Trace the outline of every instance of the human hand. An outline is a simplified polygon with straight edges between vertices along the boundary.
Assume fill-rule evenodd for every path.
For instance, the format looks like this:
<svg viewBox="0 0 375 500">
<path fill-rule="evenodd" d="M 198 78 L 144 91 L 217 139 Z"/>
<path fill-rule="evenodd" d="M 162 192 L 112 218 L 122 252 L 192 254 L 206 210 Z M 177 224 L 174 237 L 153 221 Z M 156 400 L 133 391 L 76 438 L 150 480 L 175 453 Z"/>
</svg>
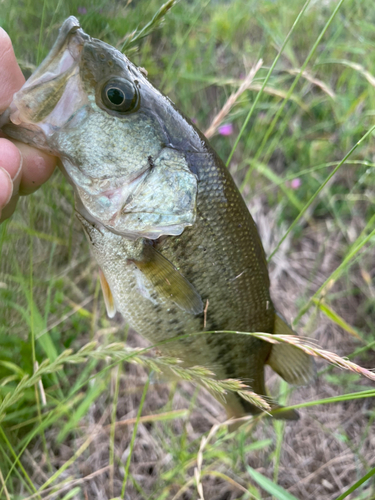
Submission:
<svg viewBox="0 0 375 500">
<path fill-rule="evenodd" d="M 40 187 L 40 185 L 47 181 L 53 172 L 56 162 L 56 158 L 20 142 L 7 139 L 0 130 L 0 223 L 12 215 L 15 209 L 19 196 L 30 194 Z M 13 94 L 21 88 L 25 80 L 17 63 L 10 38 L 0 26 L 0 115 L 7 108 L 12 100 Z"/>
</svg>

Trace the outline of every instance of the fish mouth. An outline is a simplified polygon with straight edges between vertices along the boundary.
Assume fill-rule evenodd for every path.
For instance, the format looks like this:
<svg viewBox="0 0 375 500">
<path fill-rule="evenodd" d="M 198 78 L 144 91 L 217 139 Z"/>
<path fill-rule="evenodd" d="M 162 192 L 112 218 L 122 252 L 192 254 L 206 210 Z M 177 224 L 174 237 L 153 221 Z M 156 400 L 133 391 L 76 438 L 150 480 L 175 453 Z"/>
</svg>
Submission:
<svg viewBox="0 0 375 500">
<path fill-rule="evenodd" d="M 46 58 L 15 95 L 11 104 L 1 118 L 5 133 L 16 139 L 31 143 L 35 146 L 53 153 L 45 140 L 64 124 L 87 100 L 79 84 L 79 69 L 82 50 L 85 43 L 91 39 L 80 27 L 79 21 L 71 15 L 62 25 L 55 43 Z"/>
<path fill-rule="evenodd" d="M 25 89 L 52 79 L 64 72 L 75 63 L 79 61 L 79 57 L 85 42 L 91 39 L 81 28 L 79 22 L 74 16 L 69 16 L 61 26 L 58 36 L 51 50 L 45 59 L 26 82 L 22 89 Z"/>
</svg>

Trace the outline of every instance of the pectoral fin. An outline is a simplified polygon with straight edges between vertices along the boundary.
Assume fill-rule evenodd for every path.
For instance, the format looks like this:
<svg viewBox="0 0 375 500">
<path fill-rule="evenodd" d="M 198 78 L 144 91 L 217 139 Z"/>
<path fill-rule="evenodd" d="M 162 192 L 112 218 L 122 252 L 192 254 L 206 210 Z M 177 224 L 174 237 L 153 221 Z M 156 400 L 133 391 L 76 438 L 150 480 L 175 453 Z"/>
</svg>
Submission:
<svg viewBox="0 0 375 500">
<path fill-rule="evenodd" d="M 133 261 L 136 266 L 147 278 L 159 294 L 165 298 L 172 300 L 175 304 L 183 310 L 192 314 L 198 314 L 203 312 L 203 303 L 200 296 L 193 286 L 175 267 L 172 263 L 150 245 L 145 247 L 144 258 L 140 261 Z"/>
<path fill-rule="evenodd" d="M 279 374 L 284 380 L 291 384 L 298 385 L 305 385 L 311 381 L 315 374 L 314 363 L 313 358 L 304 352 L 290 344 L 274 344 L 267 362 L 275 372 Z M 297 335 L 277 313 L 275 315 L 275 320 L 274 333 L 281 335 Z"/>
<path fill-rule="evenodd" d="M 109 318 L 113 318 L 115 316 L 116 312 L 116 307 L 114 303 L 114 299 L 108 283 L 101 269 L 99 269 L 99 276 L 105 304 L 107 312 L 107 314 Z"/>
</svg>

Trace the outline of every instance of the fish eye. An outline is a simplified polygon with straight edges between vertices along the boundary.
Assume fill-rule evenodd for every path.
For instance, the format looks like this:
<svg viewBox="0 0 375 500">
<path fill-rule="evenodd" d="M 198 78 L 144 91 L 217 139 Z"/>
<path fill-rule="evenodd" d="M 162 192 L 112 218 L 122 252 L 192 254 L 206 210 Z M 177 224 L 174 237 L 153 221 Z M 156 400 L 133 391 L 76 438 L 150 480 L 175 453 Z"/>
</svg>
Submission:
<svg viewBox="0 0 375 500">
<path fill-rule="evenodd" d="M 105 107 L 111 110 L 123 113 L 128 113 L 138 108 L 139 100 L 139 94 L 137 89 L 130 81 L 118 78 L 113 78 L 102 87 L 101 95 L 102 101 Z"/>
</svg>

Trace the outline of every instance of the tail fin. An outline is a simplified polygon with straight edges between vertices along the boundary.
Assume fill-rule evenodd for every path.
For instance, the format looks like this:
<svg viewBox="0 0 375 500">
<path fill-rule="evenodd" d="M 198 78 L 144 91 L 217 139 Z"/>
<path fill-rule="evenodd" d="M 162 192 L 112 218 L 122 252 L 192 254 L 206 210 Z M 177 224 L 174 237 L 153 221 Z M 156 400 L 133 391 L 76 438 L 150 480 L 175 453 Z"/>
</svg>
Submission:
<svg viewBox="0 0 375 500">
<path fill-rule="evenodd" d="M 266 362 L 277 373 L 290 384 L 299 385 L 305 385 L 312 380 L 315 374 L 315 370 L 313 358 L 293 345 L 292 344 L 272 344 L 271 352 Z M 224 405 L 227 411 L 228 418 L 232 417 L 237 418 L 250 414 L 256 415 L 264 412 L 260 409 L 242 398 L 237 394 L 229 394 Z M 298 420 L 299 416 L 298 412 L 292 409 L 284 409 L 276 403 L 271 400 L 271 414 L 273 418 L 287 420 Z M 274 334 L 283 335 L 297 335 L 277 312 L 275 315 Z M 230 427 L 231 431 L 235 430 L 241 424 L 233 423 Z M 264 392 L 258 388 L 257 392 L 261 394 L 266 392 L 263 385 Z"/>
<path fill-rule="evenodd" d="M 305 385 L 311 381 L 315 374 L 315 370 L 313 358 L 293 345 L 287 344 L 274 344 L 267 362 L 275 372 L 279 374 L 286 382 L 296 385 Z M 277 312 L 275 318 L 274 334 L 285 335 L 297 335 L 287 324 Z M 279 417 L 283 419 L 281 411 Z"/>
</svg>

